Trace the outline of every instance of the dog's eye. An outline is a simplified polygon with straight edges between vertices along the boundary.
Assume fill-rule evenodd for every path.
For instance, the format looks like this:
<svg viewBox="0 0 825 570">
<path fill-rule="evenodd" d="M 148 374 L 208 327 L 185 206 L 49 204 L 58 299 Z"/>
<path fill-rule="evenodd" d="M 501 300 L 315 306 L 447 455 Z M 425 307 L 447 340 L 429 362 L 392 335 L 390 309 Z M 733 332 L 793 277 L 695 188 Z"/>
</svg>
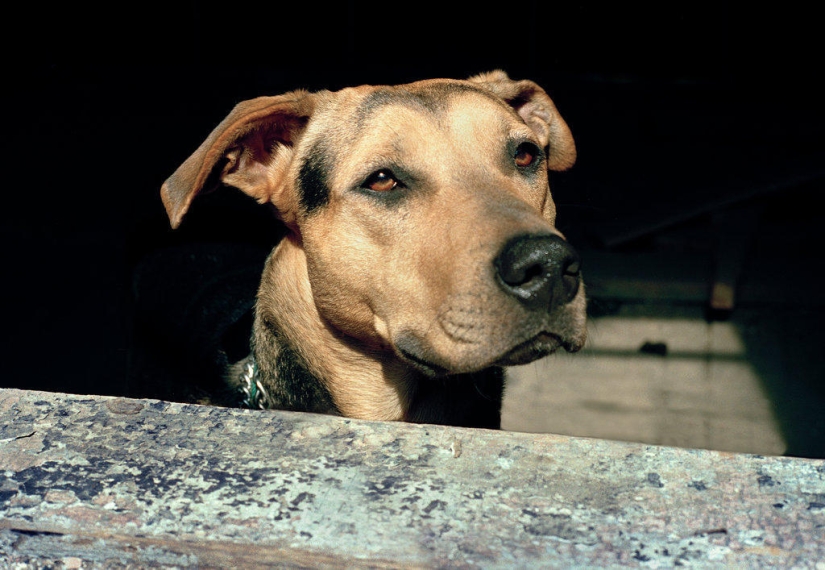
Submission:
<svg viewBox="0 0 825 570">
<path fill-rule="evenodd" d="M 522 168 L 530 166 L 535 160 L 538 154 L 538 149 L 531 143 L 523 143 L 518 146 L 514 155 L 514 161 L 517 166 Z"/>
<path fill-rule="evenodd" d="M 386 170 L 380 170 L 369 176 L 362 186 L 363 187 L 376 192 L 387 192 L 394 189 L 398 186 L 398 182 L 390 171 Z"/>
</svg>

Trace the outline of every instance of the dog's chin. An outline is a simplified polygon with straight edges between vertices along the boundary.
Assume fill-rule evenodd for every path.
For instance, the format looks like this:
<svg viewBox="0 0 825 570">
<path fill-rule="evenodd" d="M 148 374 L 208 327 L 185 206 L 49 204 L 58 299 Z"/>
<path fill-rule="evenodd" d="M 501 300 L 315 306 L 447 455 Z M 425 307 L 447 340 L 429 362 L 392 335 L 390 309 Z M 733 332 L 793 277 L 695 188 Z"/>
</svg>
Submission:
<svg viewBox="0 0 825 570">
<path fill-rule="evenodd" d="M 397 352 L 403 359 L 419 371 L 430 377 L 443 377 L 455 374 L 471 373 L 494 366 L 511 366 L 527 364 L 551 354 L 561 347 L 570 352 L 575 352 L 579 348 L 573 343 L 566 342 L 557 335 L 546 332 L 541 332 L 535 336 L 514 346 L 501 355 L 490 359 L 489 361 L 468 366 L 446 366 L 433 362 L 431 358 L 422 355 L 428 352 L 416 342 L 399 341 L 396 345 Z"/>
</svg>

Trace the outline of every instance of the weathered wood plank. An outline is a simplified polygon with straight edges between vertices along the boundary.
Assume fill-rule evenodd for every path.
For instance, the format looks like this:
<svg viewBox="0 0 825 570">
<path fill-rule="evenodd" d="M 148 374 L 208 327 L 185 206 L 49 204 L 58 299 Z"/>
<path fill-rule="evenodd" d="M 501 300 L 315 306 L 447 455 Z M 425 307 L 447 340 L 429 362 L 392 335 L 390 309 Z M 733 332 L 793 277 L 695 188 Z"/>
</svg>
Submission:
<svg viewBox="0 0 825 570">
<path fill-rule="evenodd" d="M 367 422 L 308 414 L 220 409 L 147 400 L 128 400 L 0 389 L 0 557 L 9 567 L 42 566 L 97 568 L 140 567 L 363 567 L 606 568 L 629 565 L 670 566 L 680 563 L 756 568 L 809 567 L 825 560 L 825 461 L 740 455 L 573 438 L 420 425 Z"/>
</svg>

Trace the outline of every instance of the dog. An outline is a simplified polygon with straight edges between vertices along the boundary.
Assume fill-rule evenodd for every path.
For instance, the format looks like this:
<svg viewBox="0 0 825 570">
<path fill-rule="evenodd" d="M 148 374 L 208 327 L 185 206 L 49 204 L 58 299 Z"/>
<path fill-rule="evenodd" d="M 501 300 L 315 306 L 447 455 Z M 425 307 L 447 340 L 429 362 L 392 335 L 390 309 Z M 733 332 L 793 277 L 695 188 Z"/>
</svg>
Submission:
<svg viewBox="0 0 825 570">
<path fill-rule="evenodd" d="M 550 191 L 547 172 L 567 170 L 577 159 L 572 133 L 546 92 L 531 80 L 513 80 L 498 70 L 463 79 L 431 79 L 395 86 L 366 85 L 334 91 L 297 91 L 240 102 L 195 151 L 162 185 L 161 196 L 172 227 L 177 228 L 195 198 L 222 185 L 236 188 L 270 210 L 288 231 L 268 257 L 257 294 L 250 357 L 236 364 L 228 379 L 232 391 L 245 391 L 246 404 L 269 408 L 326 413 L 371 420 L 392 420 L 499 429 L 505 381 L 503 367 L 528 363 L 562 348 L 572 353 L 582 348 L 586 338 L 586 302 L 579 255 L 555 227 L 556 209 Z"/>
</svg>

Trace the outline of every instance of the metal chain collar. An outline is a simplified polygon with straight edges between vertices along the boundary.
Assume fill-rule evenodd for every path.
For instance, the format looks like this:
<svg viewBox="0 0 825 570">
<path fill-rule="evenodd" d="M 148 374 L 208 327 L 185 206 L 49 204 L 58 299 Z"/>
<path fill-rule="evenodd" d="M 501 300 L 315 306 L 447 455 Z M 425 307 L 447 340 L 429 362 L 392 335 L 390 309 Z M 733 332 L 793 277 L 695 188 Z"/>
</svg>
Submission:
<svg viewBox="0 0 825 570">
<path fill-rule="evenodd" d="M 268 393 L 261 383 L 259 371 L 253 354 L 251 354 L 245 359 L 239 378 L 241 385 L 241 405 L 251 409 L 260 409 L 262 410 L 271 408 L 271 400 Z"/>
</svg>

